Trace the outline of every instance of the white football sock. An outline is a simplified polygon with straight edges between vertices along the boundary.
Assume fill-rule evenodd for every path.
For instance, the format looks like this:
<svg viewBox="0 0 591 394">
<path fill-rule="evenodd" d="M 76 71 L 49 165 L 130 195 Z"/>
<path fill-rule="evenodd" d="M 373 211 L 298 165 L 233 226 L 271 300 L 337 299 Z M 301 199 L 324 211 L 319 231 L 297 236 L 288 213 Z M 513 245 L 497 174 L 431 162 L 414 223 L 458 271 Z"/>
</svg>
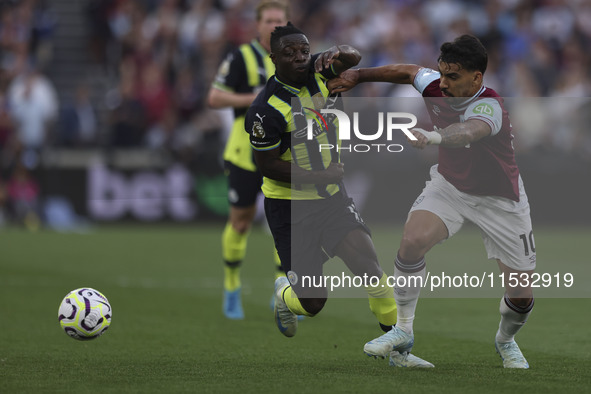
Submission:
<svg viewBox="0 0 591 394">
<path fill-rule="evenodd" d="M 531 312 L 534 302 L 533 298 L 528 308 L 521 308 L 514 305 L 505 294 L 500 303 L 500 309 L 501 318 L 498 331 L 495 338 L 498 343 L 505 343 L 513 341 L 516 334 L 522 328 Z"/>
<path fill-rule="evenodd" d="M 396 284 L 394 288 L 394 296 L 397 306 L 397 321 L 396 326 L 408 334 L 413 334 L 413 323 L 417 304 L 421 288 L 422 281 L 425 277 L 426 268 L 424 257 L 417 261 L 404 261 L 397 255 L 395 266 L 394 274 L 396 278 Z M 421 277 L 421 279 L 415 278 L 416 277 Z M 405 286 L 398 286 L 400 284 Z"/>
</svg>

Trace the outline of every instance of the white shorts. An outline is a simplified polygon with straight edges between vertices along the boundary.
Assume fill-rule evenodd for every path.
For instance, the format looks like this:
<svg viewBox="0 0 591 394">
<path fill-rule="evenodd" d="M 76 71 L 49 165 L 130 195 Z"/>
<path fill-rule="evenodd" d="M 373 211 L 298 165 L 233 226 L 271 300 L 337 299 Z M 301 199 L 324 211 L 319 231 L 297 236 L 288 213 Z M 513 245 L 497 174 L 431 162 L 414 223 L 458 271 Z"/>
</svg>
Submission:
<svg viewBox="0 0 591 394">
<path fill-rule="evenodd" d="M 496 196 L 480 196 L 464 193 L 458 190 L 442 176 L 435 165 L 430 170 L 431 180 L 427 182 L 421 194 L 415 201 L 410 211 L 425 210 L 433 213 L 443 220 L 449 233 L 448 238 L 458 232 L 466 219 L 480 228 L 482 236 L 489 259 L 498 259 L 508 267 L 521 271 L 533 270 L 536 266 L 536 254 L 530 214 L 530 208 L 521 177 L 519 179 L 519 185 L 520 201 L 516 202 L 510 199 Z"/>
</svg>

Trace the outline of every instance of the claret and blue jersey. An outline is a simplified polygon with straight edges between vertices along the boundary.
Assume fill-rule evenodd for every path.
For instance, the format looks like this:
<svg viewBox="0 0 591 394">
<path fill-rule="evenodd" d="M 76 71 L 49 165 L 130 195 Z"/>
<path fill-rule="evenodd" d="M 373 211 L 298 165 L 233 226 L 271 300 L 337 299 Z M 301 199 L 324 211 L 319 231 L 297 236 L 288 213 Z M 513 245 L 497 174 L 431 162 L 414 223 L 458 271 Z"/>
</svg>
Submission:
<svg viewBox="0 0 591 394">
<path fill-rule="evenodd" d="M 484 86 L 473 96 L 461 101 L 457 98 L 445 99 L 439 87 L 440 72 L 427 68 L 421 68 L 415 77 L 413 85 L 424 97 L 429 115 L 434 126 L 442 129 L 454 123 L 464 122 L 471 118 L 486 122 L 492 130 L 489 136 L 463 148 L 455 148 L 439 147 L 438 170 L 444 178 L 460 191 L 471 194 L 497 196 L 508 198 L 519 202 L 519 189 L 518 185 L 519 173 L 515 158 L 512 142 L 513 138 L 511 123 L 501 97 L 494 90 Z"/>
</svg>

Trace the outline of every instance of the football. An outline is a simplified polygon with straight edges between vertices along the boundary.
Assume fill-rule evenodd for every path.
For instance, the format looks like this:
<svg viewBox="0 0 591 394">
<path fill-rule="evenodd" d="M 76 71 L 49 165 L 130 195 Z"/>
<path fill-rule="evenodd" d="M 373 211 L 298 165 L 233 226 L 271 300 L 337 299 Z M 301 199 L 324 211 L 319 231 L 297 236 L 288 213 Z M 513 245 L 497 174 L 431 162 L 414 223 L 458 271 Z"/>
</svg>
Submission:
<svg viewBox="0 0 591 394">
<path fill-rule="evenodd" d="M 111 323 L 112 311 L 111 305 L 105 296 L 100 292 L 91 288 L 79 288 L 68 293 L 62 301 L 58 311 L 58 317 L 60 325 L 67 335 L 78 340 L 89 340 L 94 339 L 102 335 L 109 327 Z"/>
</svg>

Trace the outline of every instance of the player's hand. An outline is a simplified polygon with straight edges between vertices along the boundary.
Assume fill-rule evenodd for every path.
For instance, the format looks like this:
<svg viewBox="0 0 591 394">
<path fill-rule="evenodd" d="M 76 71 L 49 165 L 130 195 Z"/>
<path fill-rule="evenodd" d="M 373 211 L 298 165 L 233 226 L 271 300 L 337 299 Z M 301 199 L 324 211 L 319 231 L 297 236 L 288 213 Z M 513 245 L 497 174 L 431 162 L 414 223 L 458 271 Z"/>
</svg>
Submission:
<svg viewBox="0 0 591 394">
<path fill-rule="evenodd" d="M 427 145 L 438 145 L 442 143 L 442 135 L 439 129 L 436 126 L 434 131 L 428 131 L 421 128 L 414 128 L 410 130 L 417 140 L 412 140 L 407 137 L 407 139 L 411 144 L 413 146 L 419 149 L 423 149 Z"/>
<path fill-rule="evenodd" d="M 427 131 L 422 129 L 416 128 L 414 128 L 409 131 L 418 139 L 416 141 L 411 139 L 407 137 L 407 141 L 411 144 L 410 145 L 418 149 L 422 149 L 426 147 L 428 145 L 429 141 L 428 139 L 421 131 L 427 133 Z"/>
<path fill-rule="evenodd" d="M 314 64 L 315 72 L 320 72 L 324 69 L 328 69 L 340 55 L 340 51 L 338 46 L 333 46 L 319 55 Z"/>
<path fill-rule="evenodd" d="M 339 163 L 331 162 L 324 172 L 323 176 L 326 176 L 326 182 L 322 182 L 328 184 L 333 184 L 342 181 L 344 174 L 344 163 Z"/>
<path fill-rule="evenodd" d="M 359 73 L 359 69 L 351 69 L 343 72 L 337 77 L 328 81 L 327 86 L 331 94 L 336 93 L 344 92 L 350 90 L 358 84 Z"/>
</svg>

